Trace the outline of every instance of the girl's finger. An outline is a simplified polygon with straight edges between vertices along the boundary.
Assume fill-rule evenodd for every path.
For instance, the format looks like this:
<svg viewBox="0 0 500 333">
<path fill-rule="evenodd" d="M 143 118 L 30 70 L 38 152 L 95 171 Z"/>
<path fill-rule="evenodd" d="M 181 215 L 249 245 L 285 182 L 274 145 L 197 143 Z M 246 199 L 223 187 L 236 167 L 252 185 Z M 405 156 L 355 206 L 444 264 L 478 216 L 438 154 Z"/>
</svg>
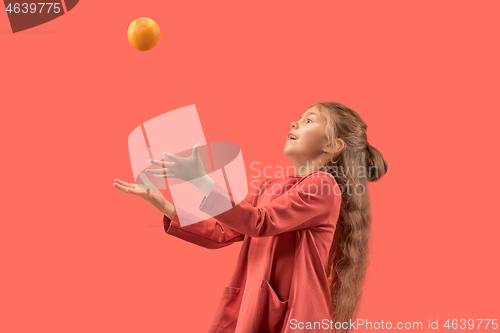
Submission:
<svg viewBox="0 0 500 333">
<path fill-rule="evenodd" d="M 173 174 L 155 174 L 154 176 L 158 178 L 170 178 L 174 176 Z"/>
<path fill-rule="evenodd" d="M 128 193 L 127 189 L 129 188 L 122 185 L 115 183 L 113 185 L 122 191 L 126 193 Z"/>
<path fill-rule="evenodd" d="M 152 185 L 154 186 L 145 173 L 140 173 L 140 176 L 143 181 L 145 185 Z"/>
<path fill-rule="evenodd" d="M 132 184 L 122 181 L 118 179 L 115 179 L 115 183 L 116 182 L 124 186 L 131 187 L 135 186 L 133 185 L 135 184 Z"/>
<path fill-rule="evenodd" d="M 199 149 L 200 143 L 196 143 L 198 144 L 195 144 L 192 150 L 192 155 L 197 156 L 199 156 Z"/>
<path fill-rule="evenodd" d="M 169 172 L 169 170 L 165 168 L 163 169 L 146 169 L 145 172 L 153 174 L 164 174 Z"/>
<path fill-rule="evenodd" d="M 182 158 L 177 156 L 169 153 L 167 152 L 166 152 L 162 153 L 162 154 L 167 157 L 171 160 L 177 162 L 178 162 L 182 159 L 184 158 Z"/>
<path fill-rule="evenodd" d="M 156 160 L 149 160 L 150 163 L 158 166 L 165 167 L 163 168 L 173 165 L 173 162 L 168 162 Z"/>
<path fill-rule="evenodd" d="M 139 187 L 144 188 L 150 188 L 157 189 L 157 188 L 149 179 L 145 173 L 141 173 L 140 176 L 144 183 L 144 185 L 140 184 L 138 184 Z"/>
</svg>

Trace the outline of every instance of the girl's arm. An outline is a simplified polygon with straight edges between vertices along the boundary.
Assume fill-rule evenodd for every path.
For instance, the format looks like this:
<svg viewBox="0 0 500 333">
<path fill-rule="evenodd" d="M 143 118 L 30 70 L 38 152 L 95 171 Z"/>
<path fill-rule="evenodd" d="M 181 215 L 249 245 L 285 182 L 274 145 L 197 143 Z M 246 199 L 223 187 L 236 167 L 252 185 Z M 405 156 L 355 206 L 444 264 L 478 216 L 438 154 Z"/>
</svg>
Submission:
<svg viewBox="0 0 500 333">
<path fill-rule="evenodd" d="M 167 207 L 165 211 L 163 220 L 165 232 L 171 235 L 202 247 L 213 249 L 224 247 L 244 239 L 244 234 L 241 233 L 234 230 L 229 227 L 221 225 L 215 218 L 209 218 L 209 219 L 185 226 L 181 226 L 174 205 L 167 201 Z"/>
<path fill-rule="evenodd" d="M 165 199 L 165 203 L 160 211 L 165 214 L 163 220 L 165 232 L 171 235 L 189 242 L 206 248 L 215 249 L 227 246 L 235 242 L 244 240 L 245 234 L 235 230 L 227 225 L 221 224 L 219 220 L 213 217 L 185 226 L 181 226 L 178 217 L 177 210 L 172 203 Z M 250 191 L 244 200 L 247 204 L 252 206 L 255 202 L 257 195 L 261 193 L 263 185 L 267 182 L 267 178 L 256 191 Z M 213 181 L 206 176 L 206 182 L 202 182 L 195 184 L 204 194 L 208 194 L 213 186 Z M 187 216 L 189 212 L 183 211 L 182 216 Z M 234 219 L 241 219 L 237 216 L 233 216 Z M 232 194 L 230 189 L 227 193 Z"/>
<path fill-rule="evenodd" d="M 149 187 L 145 189 L 137 184 L 129 183 L 116 179 L 113 185 L 123 192 L 132 194 L 141 197 L 165 215 L 163 219 L 165 231 L 169 234 L 206 248 L 218 248 L 223 247 L 244 239 L 244 235 L 228 227 L 220 225 L 214 217 L 194 224 L 181 227 L 174 205 L 167 200 L 160 191 L 147 177 L 143 172 L 140 176 L 144 183 Z M 202 187 L 203 191 L 207 191 L 207 189 Z M 189 217 L 189 214 L 184 215 Z"/>
<path fill-rule="evenodd" d="M 331 217 L 334 222 L 338 216 L 333 216 L 332 212 L 340 212 L 341 194 L 333 175 L 325 172 L 318 172 L 306 177 L 289 190 L 282 188 L 285 193 L 268 204 L 260 207 L 255 207 L 248 200 L 243 200 L 235 207 L 216 216 L 217 220 L 224 225 L 229 227 L 240 233 L 253 237 L 267 237 L 285 232 L 328 224 Z M 204 198 L 199 208 L 202 211 L 212 216 L 221 211 L 219 205 L 227 199 L 225 192 L 216 182 L 209 193 Z M 278 190 L 273 188 L 273 192 Z"/>
</svg>

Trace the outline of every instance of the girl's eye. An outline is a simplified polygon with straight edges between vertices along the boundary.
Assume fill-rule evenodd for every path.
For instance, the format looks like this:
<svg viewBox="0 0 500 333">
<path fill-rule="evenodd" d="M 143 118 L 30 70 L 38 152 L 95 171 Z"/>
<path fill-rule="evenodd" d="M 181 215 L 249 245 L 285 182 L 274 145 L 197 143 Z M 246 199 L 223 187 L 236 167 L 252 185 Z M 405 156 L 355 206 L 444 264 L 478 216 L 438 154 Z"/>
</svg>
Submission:
<svg viewBox="0 0 500 333">
<path fill-rule="evenodd" d="M 312 123 L 312 120 L 308 118 L 306 121 L 307 124 L 307 121 L 311 120 Z"/>
</svg>

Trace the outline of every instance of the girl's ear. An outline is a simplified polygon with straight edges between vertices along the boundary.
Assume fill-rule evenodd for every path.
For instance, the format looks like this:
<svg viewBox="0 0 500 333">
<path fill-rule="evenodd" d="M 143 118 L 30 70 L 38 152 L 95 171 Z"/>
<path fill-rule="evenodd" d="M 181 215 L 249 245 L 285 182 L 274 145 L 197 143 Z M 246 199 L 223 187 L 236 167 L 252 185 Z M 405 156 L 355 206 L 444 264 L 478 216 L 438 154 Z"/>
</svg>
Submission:
<svg viewBox="0 0 500 333">
<path fill-rule="evenodd" d="M 343 140 L 338 138 L 337 140 L 336 138 L 336 148 L 334 153 L 337 153 L 343 150 L 345 144 Z"/>
<path fill-rule="evenodd" d="M 345 144 L 343 140 L 341 139 L 336 139 L 335 144 L 336 142 L 335 149 L 330 148 L 333 146 L 331 144 L 327 144 L 327 148 L 322 151 L 333 154 L 336 154 L 342 150 L 343 150 Z"/>
<path fill-rule="evenodd" d="M 342 139 L 338 138 L 337 141 L 341 148 L 345 147 L 344 146 L 344 141 Z"/>
</svg>

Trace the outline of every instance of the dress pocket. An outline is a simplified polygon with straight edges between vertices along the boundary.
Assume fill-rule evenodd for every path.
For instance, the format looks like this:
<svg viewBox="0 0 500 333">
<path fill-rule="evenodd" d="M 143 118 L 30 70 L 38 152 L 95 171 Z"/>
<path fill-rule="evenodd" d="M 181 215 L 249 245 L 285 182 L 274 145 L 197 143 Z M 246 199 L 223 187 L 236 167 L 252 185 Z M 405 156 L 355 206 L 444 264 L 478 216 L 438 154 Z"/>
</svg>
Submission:
<svg viewBox="0 0 500 333">
<path fill-rule="evenodd" d="M 254 331 L 261 333 L 276 333 L 281 332 L 283 325 L 286 312 L 289 300 L 284 301 L 280 300 L 276 293 L 268 281 L 264 280 L 263 279 L 259 293 L 255 319 L 255 324 Z"/>
<path fill-rule="evenodd" d="M 233 333 L 235 330 L 242 299 L 244 288 L 225 287 L 222 294 L 219 305 L 216 312 L 214 319 L 208 333 Z"/>
</svg>

